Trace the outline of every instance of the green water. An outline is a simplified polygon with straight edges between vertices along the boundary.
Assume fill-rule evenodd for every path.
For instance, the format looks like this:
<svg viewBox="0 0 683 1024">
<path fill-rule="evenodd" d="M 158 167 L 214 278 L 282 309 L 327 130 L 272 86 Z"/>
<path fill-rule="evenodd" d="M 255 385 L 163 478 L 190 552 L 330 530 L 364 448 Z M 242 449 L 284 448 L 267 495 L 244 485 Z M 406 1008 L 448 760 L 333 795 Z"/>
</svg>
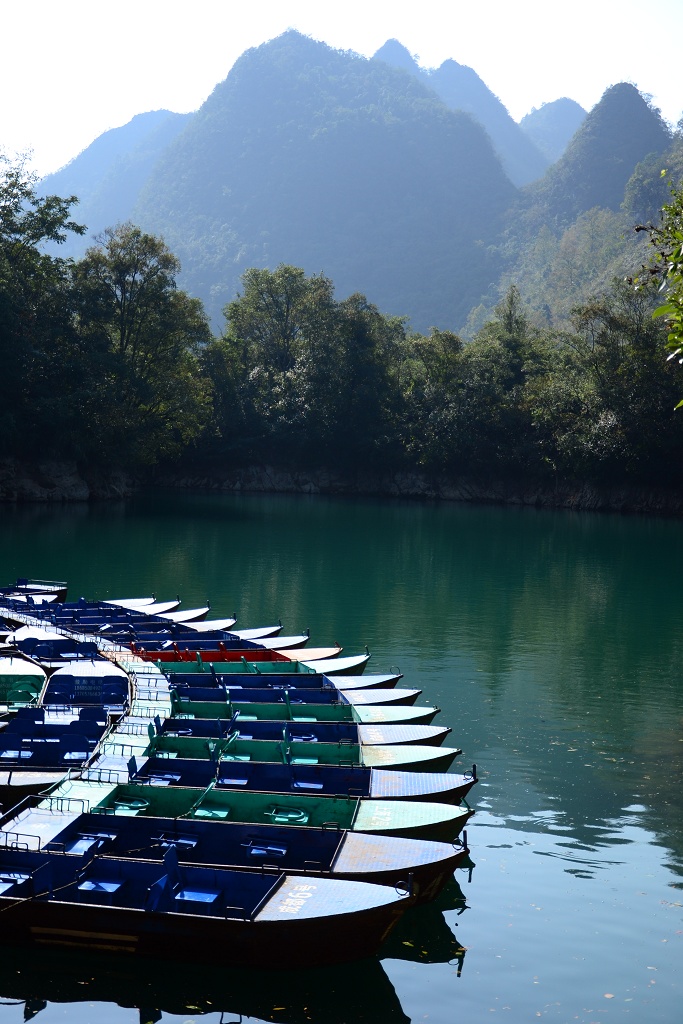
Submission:
<svg viewBox="0 0 683 1024">
<path fill-rule="evenodd" d="M 168 494 L 119 505 L 0 508 L 0 580 L 11 582 L 18 575 L 68 579 L 71 597 L 181 596 L 186 608 L 210 602 L 216 616 L 236 613 L 241 627 L 283 621 L 285 634 L 310 628 L 313 645 L 343 644 L 346 654 L 372 650 L 371 672 L 400 666 L 404 685 L 423 689 L 421 701 L 443 709 L 437 721 L 453 727 L 451 741 L 464 749 L 455 771 L 477 762 L 481 780 L 470 796 L 476 811 L 467 828 L 476 868 L 436 906 L 415 911 L 391 940 L 379 962 L 301 975 L 237 975 L 151 965 L 141 972 L 111 961 L 6 954 L 0 967 L 0 1024 L 21 1021 L 35 1012 L 39 1022 L 209 1021 L 250 1020 L 451 1024 L 487 1021 L 677 1024 L 681 1016 L 683 948 L 683 686 L 680 669 L 683 640 L 683 528 L 674 521 L 505 508 L 281 497 L 234 497 Z"/>
</svg>

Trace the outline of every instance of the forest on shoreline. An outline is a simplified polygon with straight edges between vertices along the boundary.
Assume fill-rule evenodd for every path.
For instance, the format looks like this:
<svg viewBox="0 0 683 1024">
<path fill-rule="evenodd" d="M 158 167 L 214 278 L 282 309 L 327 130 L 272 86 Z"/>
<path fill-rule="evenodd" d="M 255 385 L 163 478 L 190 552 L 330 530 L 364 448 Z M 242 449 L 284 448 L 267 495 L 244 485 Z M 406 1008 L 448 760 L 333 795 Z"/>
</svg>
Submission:
<svg viewBox="0 0 683 1024">
<path fill-rule="evenodd" d="M 0 177 L 0 452 L 19 461 L 70 460 L 85 473 L 147 475 L 151 469 L 192 476 L 265 464 L 283 469 L 423 473 L 431 477 L 534 481 L 540 485 L 561 481 L 680 490 L 679 452 L 683 435 L 682 414 L 673 411 L 683 392 L 679 363 L 666 359 L 666 328 L 651 315 L 658 302 L 656 281 L 638 286 L 623 280 L 573 310 L 567 330 L 537 325 L 513 283 L 491 316 L 469 342 L 449 331 L 411 332 L 405 318 L 385 315 L 362 293 L 337 300 L 332 280 L 288 265 L 245 271 L 240 294 L 225 307 L 225 329 L 214 337 L 201 302 L 175 286 L 180 264 L 163 241 L 127 223 L 107 230 L 79 261 L 46 254 L 44 247 L 82 230 L 70 217 L 74 198 L 39 197 L 23 166 L 4 162 Z"/>
</svg>

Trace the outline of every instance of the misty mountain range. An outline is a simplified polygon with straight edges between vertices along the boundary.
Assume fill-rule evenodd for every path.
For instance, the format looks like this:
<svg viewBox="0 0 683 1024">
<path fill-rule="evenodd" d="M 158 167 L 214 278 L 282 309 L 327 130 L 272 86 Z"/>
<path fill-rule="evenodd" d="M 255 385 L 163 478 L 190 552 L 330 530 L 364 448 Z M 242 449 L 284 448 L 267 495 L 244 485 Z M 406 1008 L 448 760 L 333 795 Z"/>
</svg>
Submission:
<svg viewBox="0 0 683 1024">
<path fill-rule="evenodd" d="M 88 226 L 87 237 L 70 239 L 59 251 L 77 258 L 103 228 L 129 219 L 165 240 L 183 264 L 180 285 L 203 300 L 217 330 L 222 326 L 221 308 L 237 294 L 244 269 L 288 263 L 332 278 L 340 297 L 361 291 L 384 312 L 409 316 L 412 327 L 461 329 L 474 307 L 493 303 L 502 283 L 520 270 L 523 256 L 528 277 L 539 276 L 549 256 L 534 256 L 536 240 L 543 231 L 554 254 L 582 216 L 597 206 L 617 218 L 634 212 L 636 202 L 653 216 L 662 195 L 658 177 L 662 157 L 676 142 L 667 126 L 631 84 L 612 86 L 589 114 L 567 97 L 533 110 L 518 125 L 474 71 L 451 60 L 432 70 L 422 69 L 401 43 L 391 39 L 369 60 L 291 31 L 243 54 L 197 112 L 183 115 L 162 111 L 141 113 L 125 126 L 105 133 L 63 169 L 43 179 L 40 192 L 79 196 L 74 218 Z"/>
</svg>

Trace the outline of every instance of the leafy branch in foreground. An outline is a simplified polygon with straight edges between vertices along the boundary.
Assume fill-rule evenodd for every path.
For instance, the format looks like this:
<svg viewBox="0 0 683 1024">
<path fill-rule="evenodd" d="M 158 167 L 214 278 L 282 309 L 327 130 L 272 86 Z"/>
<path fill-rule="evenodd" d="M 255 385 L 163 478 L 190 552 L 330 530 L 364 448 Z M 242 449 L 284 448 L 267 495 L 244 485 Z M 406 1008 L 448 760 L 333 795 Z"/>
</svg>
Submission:
<svg viewBox="0 0 683 1024">
<path fill-rule="evenodd" d="M 662 208 L 660 226 L 637 226 L 636 231 L 648 230 L 650 237 L 650 242 L 656 251 L 651 265 L 645 269 L 650 276 L 660 280 L 659 291 L 665 293 L 665 301 L 653 311 L 653 318 L 664 318 L 668 330 L 667 345 L 670 350 L 669 361 L 677 357 L 679 365 L 683 365 L 683 189 L 670 184 L 671 201 Z M 676 407 L 683 408 L 683 398 Z M 641 287 L 635 279 L 636 287 Z M 664 169 L 662 176 L 667 175 Z"/>
</svg>

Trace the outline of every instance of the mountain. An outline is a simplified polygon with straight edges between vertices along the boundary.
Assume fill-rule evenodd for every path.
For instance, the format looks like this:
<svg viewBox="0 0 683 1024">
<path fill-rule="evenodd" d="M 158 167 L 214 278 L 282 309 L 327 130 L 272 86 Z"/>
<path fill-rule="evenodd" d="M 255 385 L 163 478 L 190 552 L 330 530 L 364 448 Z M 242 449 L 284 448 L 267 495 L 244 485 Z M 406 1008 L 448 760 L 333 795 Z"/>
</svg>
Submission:
<svg viewBox="0 0 683 1024">
<path fill-rule="evenodd" d="M 415 329 L 437 326 L 457 328 L 498 271 L 498 258 L 490 246 L 500 230 L 501 217 L 516 195 L 483 129 L 465 113 L 451 111 L 419 80 L 381 62 L 334 49 L 291 31 L 244 54 L 162 155 L 141 193 L 133 216 L 145 229 L 164 236 L 183 264 L 182 286 L 203 298 L 216 323 L 221 309 L 238 291 L 240 274 L 249 266 L 272 267 L 284 261 L 331 277 L 342 296 L 360 290 L 384 312 L 409 316 Z"/>
<path fill-rule="evenodd" d="M 637 164 L 651 154 L 663 154 L 671 144 L 671 133 L 659 113 L 649 105 L 632 84 L 620 83 L 609 88 L 588 114 L 559 161 L 550 168 L 543 179 L 530 185 L 527 191 L 532 203 L 540 207 L 543 219 L 567 224 L 586 211 L 596 207 L 618 211 L 623 201 L 626 186 Z"/>
<path fill-rule="evenodd" d="M 535 108 L 520 120 L 520 127 L 545 157 L 553 164 L 562 157 L 570 140 L 579 128 L 586 116 L 586 111 L 574 100 L 565 97 L 554 101 L 542 104 L 540 108 Z"/>
<path fill-rule="evenodd" d="M 503 104 L 484 83 L 474 70 L 451 59 L 446 61 L 438 68 L 430 70 L 422 69 L 404 46 L 394 39 L 390 39 L 375 53 L 373 58 L 406 71 L 431 88 L 450 109 L 464 111 L 476 119 L 487 131 L 510 179 L 517 187 L 540 177 L 551 162 L 512 118 Z"/>
<path fill-rule="evenodd" d="M 70 238 L 58 248 L 60 255 L 78 258 L 92 241 L 104 228 L 129 219 L 142 188 L 156 162 L 169 144 L 184 128 L 191 115 L 160 110 L 137 115 L 124 126 L 105 132 L 62 169 L 42 179 L 40 190 L 43 194 L 77 195 L 80 203 L 74 208 L 74 219 L 88 227 L 86 236 Z"/>
</svg>

